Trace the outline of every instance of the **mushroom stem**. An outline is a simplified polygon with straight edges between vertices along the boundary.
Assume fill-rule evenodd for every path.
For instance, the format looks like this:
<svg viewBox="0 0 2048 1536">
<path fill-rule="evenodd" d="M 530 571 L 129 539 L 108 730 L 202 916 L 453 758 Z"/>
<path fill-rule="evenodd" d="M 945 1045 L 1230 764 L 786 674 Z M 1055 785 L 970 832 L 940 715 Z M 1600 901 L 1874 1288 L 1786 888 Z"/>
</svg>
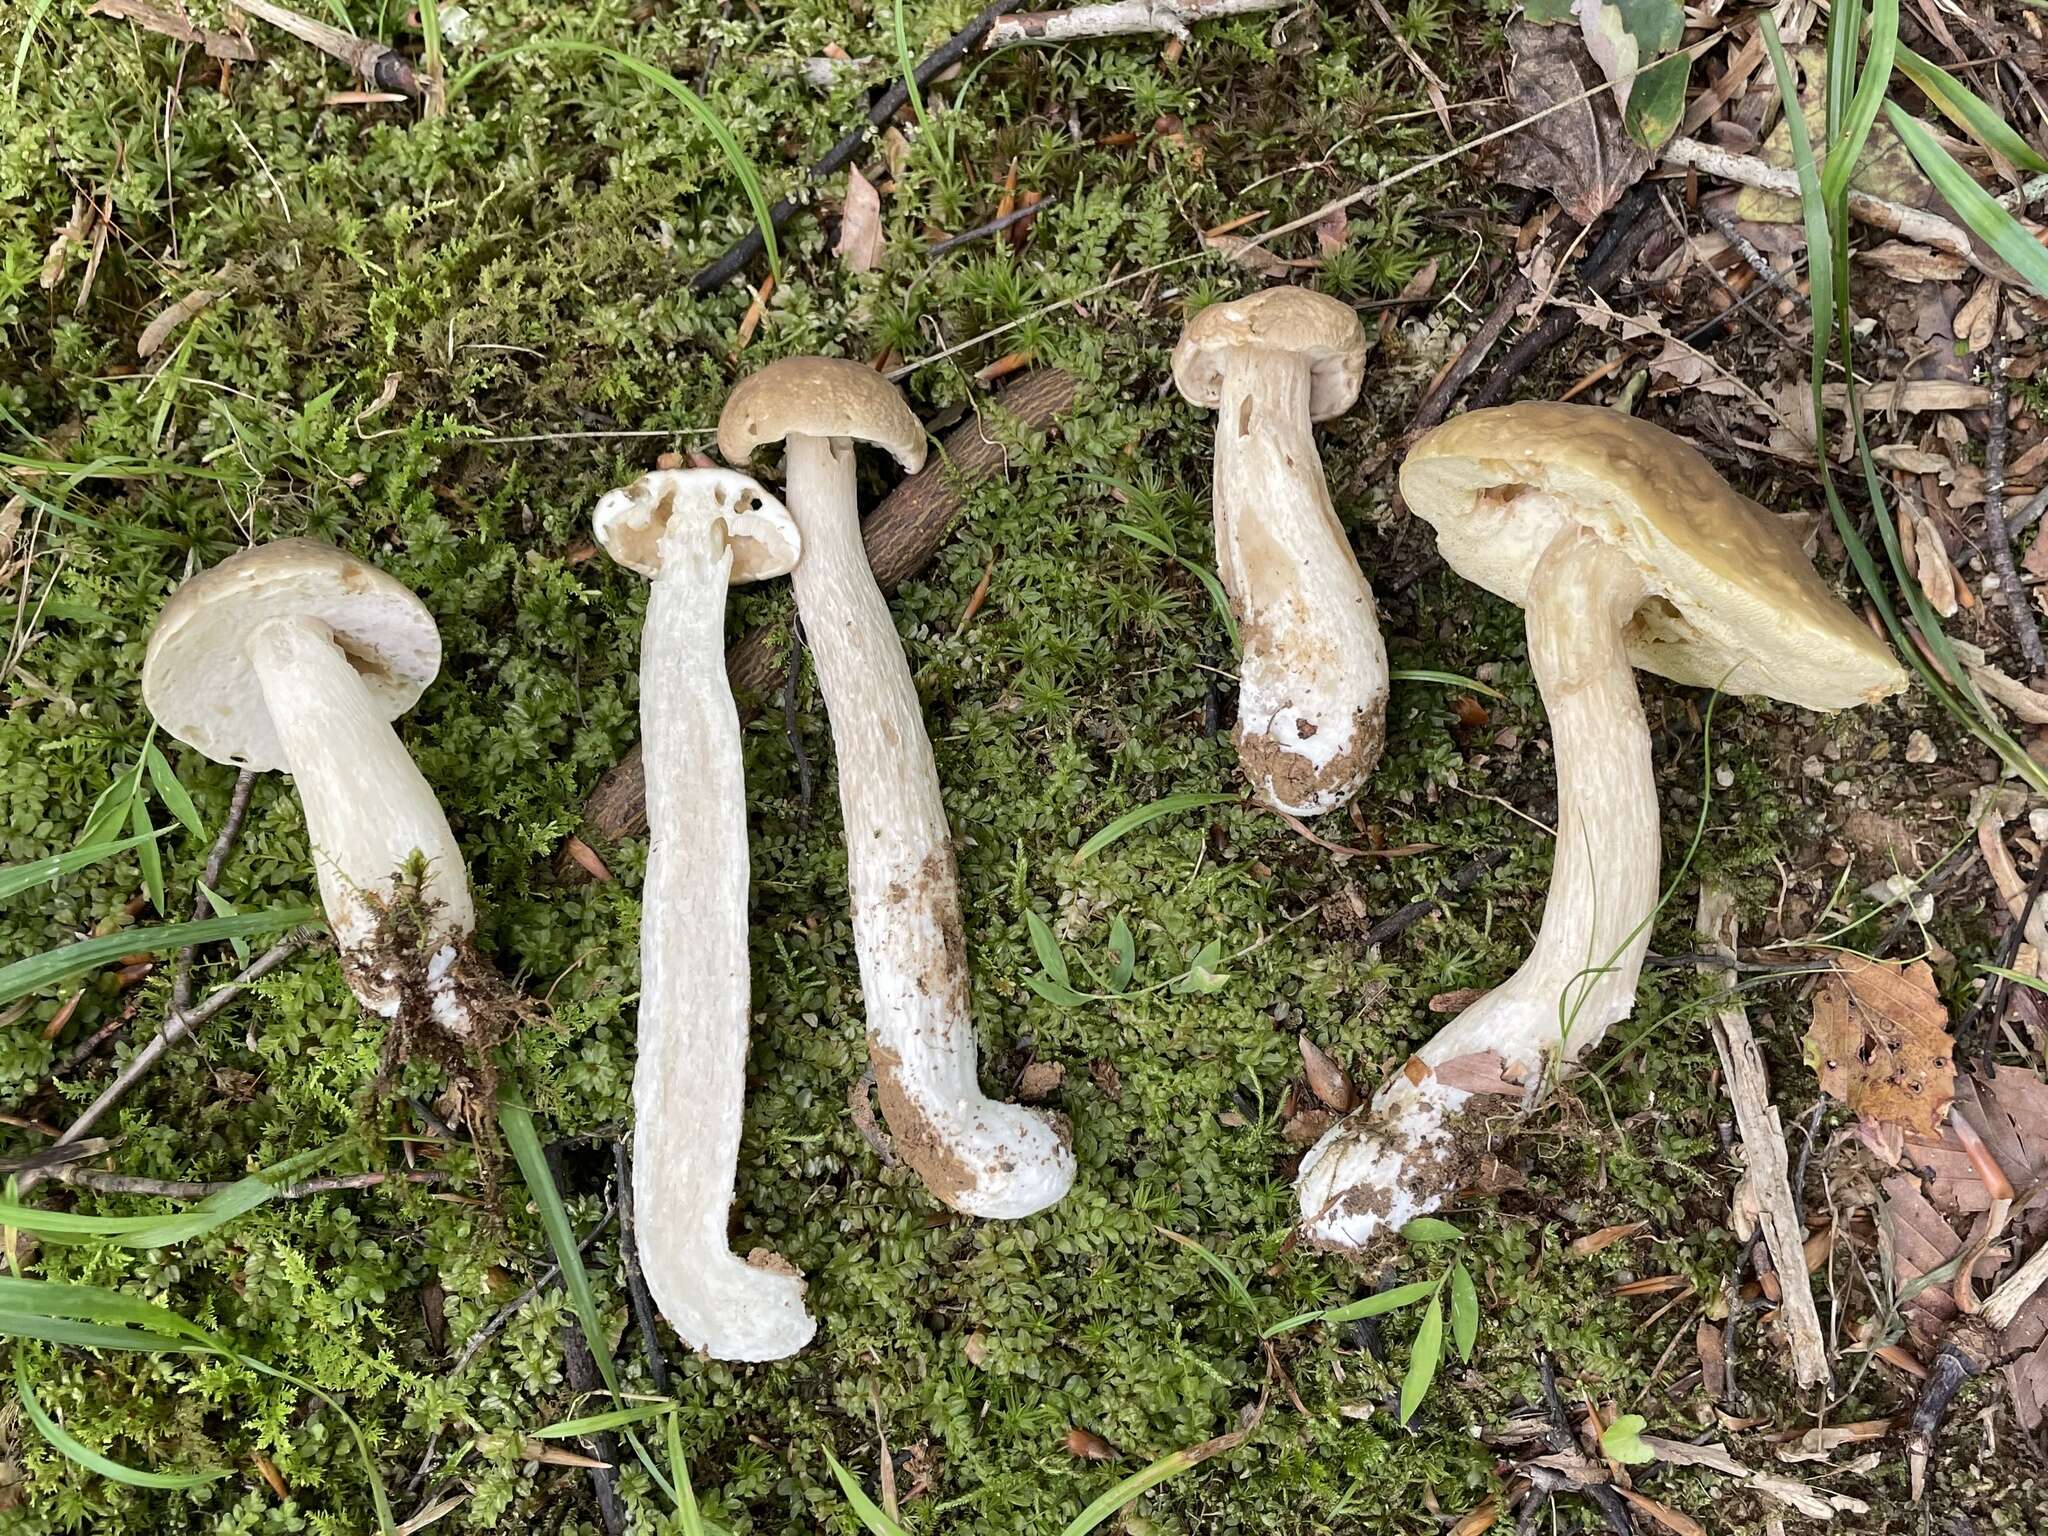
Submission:
<svg viewBox="0 0 2048 1536">
<path fill-rule="evenodd" d="M 364 683 L 363 677 L 326 622 L 306 614 L 269 618 L 247 636 L 245 651 L 260 686 L 306 818 L 324 908 L 343 955 L 371 944 L 378 934 L 382 909 L 395 896 L 398 873 L 416 854 L 425 860 L 425 879 L 420 891 L 431 932 L 451 944 L 474 931 L 475 917 L 464 861 L 438 800 Z M 365 1005 L 388 1016 L 394 1000 L 352 970 L 351 981 Z"/>
<path fill-rule="evenodd" d="M 1347 802 L 1380 752 L 1389 669 L 1372 594 L 1334 510 L 1312 433 L 1310 357 L 1302 353 L 1243 344 L 1222 354 L 1215 449 L 1214 528 L 1220 578 L 1232 601 L 1241 629 L 1238 747 L 1250 778 L 1285 812 L 1312 816 Z"/>
<path fill-rule="evenodd" d="M 634 1186 L 644 1276 L 659 1309 L 685 1342 L 721 1360 L 777 1359 L 801 1349 L 817 1326 L 803 1307 L 804 1282 L 776 1259 L 762 1265 L 734 1255 L 726 1232 L 735 1195 L 749 1025 L 747 915 L 749 872 L 740 725 L 723 666 L 725 602 L 732 559 L 723 524 L 691 527 L 678 517 L 663 539 L 662 560 L 649 596 L 641 664 L 641 718 L 646 750 L 650 844 L 642 899 L 639 1055 L 633 1086 L 636 1123 Z"/>
<path fill-rule="evenodd" d="M 969 1215 L 1006 1218 L 1024 1217 L 1059 1200 L 1074 1178 L 1073 1154 L 1044 1117 L 982 1095 L 952 843 L 917 692 L 891 615 L 870 570 L 860 536 L 854 446 L 846 439 L 791 433 L 787 438 L 786 503 L 798 524 L 804 551 L 791 576 L 834 737 L 846 841 L 853 928 L 880 1101 L 899 1153 L 938 1198 Z"/>
<path fill-rule="evenodd" d="M 1486 1051 L 1499 1055 L 1504 1072 L 1534 1086 L 1548 1070 L 1570 1067 L 1631 1011 L 1657 898 L 1660 844 L 1649 735 L 1623 635 L 1646 595 L 1645 577 L 1633 561 L 1598 537 L 1569 524 L 1547 547 L 1529 581 L 1525 612 L 1531 666 L 1550 721 L 1560 798 L 1553 880 L 1535 946 L 1515 975 L 1464 1011 L 1416 1054 L 1427 1068 Z M 1303 1161 L 1298 1191 L 1307 1235 L 1322 1245 L 1355 1250 L 1441 1204 L 1454 1191 L 1464 1170 L 1451 1142 L 1457 1119 L 1473 1095 L 1411 1067 L 1382 1089 L 1365 1111 L 1331 1129 Z"/>
</svg>

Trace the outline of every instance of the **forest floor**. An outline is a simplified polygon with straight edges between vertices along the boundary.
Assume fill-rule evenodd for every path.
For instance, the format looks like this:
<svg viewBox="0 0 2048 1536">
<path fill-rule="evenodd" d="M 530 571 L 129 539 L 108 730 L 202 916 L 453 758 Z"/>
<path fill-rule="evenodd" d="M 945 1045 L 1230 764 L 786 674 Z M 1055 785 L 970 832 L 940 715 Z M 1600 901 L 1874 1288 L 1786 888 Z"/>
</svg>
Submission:
<svg viewBox="0 0 2048 1536">
<path fill-rule="evenodd" d="M 5 897 L 0 967 L 121 934 L 94 967 L 0 973 L 0 1158 L 25 1174 L 166 1019 L 178 967 L 151 927 L 189 917 L 237 777 L 152 729 L 137 681 L 154 614 L 180 580 L 252 541 L 311 534 L 359 552 L 421 594 L 441 628 L 441 677 L 399 727 L 469 854 L 484 948 L 539 1004 L 510 1046 L 503 1090 L 537 1122 L 625 1392 L 672 1400 L 630 1427 L 646 1447 L 539 1432 L 614 1406 L 589 1369 L 537 1193 L 497 1149 L 481 1164 L 431 1068 L 374 1098 L 382 1040 L 322 939 L 289 956 L 156 1064 L 26 1203 L 89 1217 L 164 1215 L 173 1182 L 367 1173 L 360 1186 L 273 1200 L 184 1239 L 10 1228 L 13 1279 L 107 1287 L 209 1330 L 213 1354 L 140 1311 L 53 1325 L 30 1288 L 0 1302 L 16 1396 L 0 1410 L 0 1526 L 29 1535 L 375 1531 L 379 1483 L 404 1531 L 689 1531 L 656 1481 L 688 1470 L 705 1520 L 732 1533 L 863 1529 L 828 1456 L 908 1530 L 1048 1536 L 1141 1468 L 1161 1474 L 1100 1527 L 1138 1534 L 1612 1528 L 1612 1498 L 1645 1530 L 2030 1532 L 2048 1517 L 2039 1414 L 2016 1373 L 1985 1372 L 1952 1408 L 1920 1501 L 1899 1446 L 1947 1322 L 1971 1212 L 1883 1163 L 1884 1136 L 1823 1093 L 1801 1050 L 1827 953 L 1913 963 L 1975 1072 L 2041 1068 L 2043 1011 L 1985 967 L 2035 968 L 2019 923 L 2048 835 L 2035 785 L 1923 690 L 1833 717 L 1644 678 L 1671 882 L 1635 1013 L 1444 1213 L 1459 1237 L 1394 1244 L 1364 1267 L 1293 1242 L 1295 1163 L 1352 1085 L 1369 1090 L 1527 950 L 1547 889 L 1555 786 L 1519 613 L 1448 573 L 1395 494 L 1403 432 L 1503 299 L 1507 331 L 1459 389 L 1620 405 L 1696 440 L 1734 485 L 1798 523 L 1836 590 L 1866 607 L 1818 484 L 1801 285 L 1760 277 L 1803 233 L 1696 170 L 1562 190 L 1501 141 L 1447 155 L 1510 119 L 1504 6 L 1304 4 L 1141 35 L 973 49 L 783 227 L 777 256 L 700 295 L 690 280 L 751 227 L 742 178 L 665 81 L 695 90 L 775 198 L 862 118 L 879 91 L 974 18 L 970 0 L 612 0 L 441 5 L 438 116 L 286 34 L 199 0 L 184 40 L 132 5 L 17 0 L 0 26 L 0 574 L 7 582 L 0 861 L 12 868 L 150 823 L 161 835 Z M 747 727 L 754 1024 L 734 1248 L 772 1247 L 807 1276 L 817 1341 L 769 1366 L 704 1362 L 635 1328 L 621 1259 L 616 1148 L 630 1137 L 642 832 L 585 804 L 635 741 L 643 582 L 593 546 L 592 506 L 668 454 L 703 453 L 734 380 L 773 358 L 815 351 L 889 368 L 935 434 L 979 416 L 1005 451 L 891 602 L 922 696 L 958 850 L 985 1086 L 1069 1117 L 1080 1178 L 1057 1207 L 1013 1224 L 956 1217 L 865 1138 L 848 1106 L 866 1062 L 830 736 L 809 667 Z M 1364 398 L 1317 434 L 1335 504 L 1380 600 L 1396 681 L 1384 762 L 1356 805 L 1303 831 L 1246 800 L 1232 747 L 1231 638 L 1207 588 L 1212 422 L 1171 389 L 1168 353 L 1201 305 L 1291 280 L 1354 304 L 1373 344 Z M 2020 745 L 2048 719 L 1984 531 L 1987 478 L 2016 515 L 2044 481 L 2040 303 L 1978 264 L 1858 229 L 1867 377 L 1928 387 L 1871 407 L 1914 568 Z M 1747 1002 L 1788 1137 L 1835 1386 L 1799 1390 L 1745 1209 L 1694 917 L 1706 881 L 1735 894 Z M 306 828 L 289 780 L 263 775 L 212 889 L 216 911 L 259 915 L 315 901 Z M 1480 1323 L 1399 1422 L 1423 1310 L 1268 1333 L 1284 1320 L 1464 1266 Z M 1776 94 L 1746 18 L 1704 6 L 1692 92 L 1747 71 L 1686 133 L 1761 150 Z M 2041 144 L 2039 13 L 1971 3 L 1971 80 Z M 1082 1002 L 1047 995 L 1035 915 L 1079 985 L 1132 936 L 1135 979 Z M 416 12 L 333 0 L 314 19 L 421 56 Z M 1051 369 L 1072 399 L 1035 430 L 987 402 Z M 785 583 L 735 595 L 730 633 L 789 630 Z M 2039 1240 L 2029 1161 L 1990 1279 Z M 200 950 L 201 999 L 272 941 Z M 1089 835 L 1170 795 L 1187 799 L 1078 860 Z M 1464 871 L 1464 889 L 1398 932 L 1385 920 Z M 1551 314 L 1569 322 L 1502 375 L 1504 357 Z M 2010 374 L 1993 397 L 1979 358 L 2001 336 Z M 1841 466 L 1853 520 L 1872 528 L 1864 480 Z M 898 477 L 865 459 L 867 505 Z M 1955 63 L 1912 13 L 1903 36 Z"/>
</svg>

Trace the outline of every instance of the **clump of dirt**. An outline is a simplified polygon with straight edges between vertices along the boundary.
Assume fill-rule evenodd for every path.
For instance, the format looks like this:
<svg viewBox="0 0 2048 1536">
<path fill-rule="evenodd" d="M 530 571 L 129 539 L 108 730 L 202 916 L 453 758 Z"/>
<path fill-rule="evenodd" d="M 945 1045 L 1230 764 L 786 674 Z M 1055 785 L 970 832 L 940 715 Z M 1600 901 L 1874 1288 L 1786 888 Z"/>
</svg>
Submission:
<svg viewBox="0 0 2048 1536">
<path fill-rule="evenodd" d="M 1244 775 L 1255 787 L 1271 782 L 1277 795 L 1288 804 L 1302 804 L 1322 794 L 1330 785 L 1358 783 L 1382 755 L 1385 724 L 1362 710 L 1353 714 L 1351 745 L 1320 767 L 1273 733 L 1248 731 L 1241 723 L 1235 740 Z"/>
</svg>

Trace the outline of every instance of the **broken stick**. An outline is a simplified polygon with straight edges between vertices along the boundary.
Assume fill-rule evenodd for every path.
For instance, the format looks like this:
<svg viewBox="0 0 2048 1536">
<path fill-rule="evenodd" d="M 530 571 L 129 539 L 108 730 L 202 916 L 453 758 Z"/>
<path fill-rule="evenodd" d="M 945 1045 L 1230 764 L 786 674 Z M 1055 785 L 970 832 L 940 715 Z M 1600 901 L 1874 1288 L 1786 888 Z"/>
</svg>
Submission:
<svg viewBox="0 0 2048 1536">
<path fill-rule="evenodd" d="M 988 49 L 1025 42 L 1049 42 L 1097 37 L 1165 33 L 1185 41 L 1194 23 L 1280 9 L 1286 0 L 1115 0 L 1111 3 L 1078 6 L 1067 10 L 1019 13 L 997 20 L 982 44 Z"/>
<path fill-rule="evenodd" d="M 1804 1389 L 1827 1384 L 1831 1378 L 1822 1328 L 1817 1314 L 1804 1255 L 1805 1232 L 1796 1195 L 1789 1182 L 1788 1155 L 1779 1113 L 1772 1103 L 1767 1070 L 1744 1008 L 1733 996 L 1733 973 L 1718 967 L 1701 966 L 1703 973 L 1716 977 L 1730 995 L 1710 1016 L 1742 1147 L 1745 1175 L 1758 1207 L 1763 1238 L 1781 1288 L 1780 1314 L 1790 1341 L 1795 1381 Z M 1708 946 L 1734 955 L 1738 937 L 1733 895 L 1726 887 L 1710 881 L 1702 884 L 1697 927 Z"/>
<path fill-rule="evenodd" d="M 968 489 L 1006 465 L 1008 449 L 991 435 L 978 414 L 954 429 L 922 470 L 899 484 L 863 522 L 863 541 L 878 584 L 887 593 L 928 564 L 948 534 Z M 646 831 L 645 777 L 638 743 L 601 777 L 585 802 L 583 839 L 600 848 Z M 1047 429 L 1072 403 L 1076 383 L 1067 373 L 1047 368 L 1021 375 L 993 396 L 992 407 L 1032 433 Z M 733 691 L 744 700 L 768 695 L 783 679 L 776 627 L 753 630 L 727 652 L 727 669 Z M 574 880 L 578 866 L 558 860 L 558 875 Z M 750 719 L 754 708 L 743 703 L 743 713 Z"/>
</svg>

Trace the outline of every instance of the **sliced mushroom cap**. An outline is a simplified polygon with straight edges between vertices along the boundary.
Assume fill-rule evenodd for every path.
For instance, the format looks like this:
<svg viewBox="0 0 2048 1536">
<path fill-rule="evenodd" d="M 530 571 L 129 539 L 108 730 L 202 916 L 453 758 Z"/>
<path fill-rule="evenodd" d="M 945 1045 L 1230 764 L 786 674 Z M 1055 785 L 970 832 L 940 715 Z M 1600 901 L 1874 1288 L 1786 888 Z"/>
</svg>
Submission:
<svg viewBox="0 0 2048 1536">
<path fill-rule="evenodd" d="M 874 444 L 887 450 L 910 473 L 922 468 L 927 453 L 926 433 L 899 390 L 870 368 L 848 360 L 817 357 L 795 357 L 777 361 L 744 379 L 733 391 L 722 410 L 718 430 L 719 453 L 734 464 L 745 464 L 760 447 L 793 437 L 842 438 Z"/>
<path fill-rule="evenodd" d="M 593 529 L 599 542 L 616 561 L 651 579 L 660 576 L 666 560 L 664 547 L 671 537 L 696 538 L 723 545 L 732 558 L 727 580 L 737 585 L 786 575 L 797 562 L 800 546 L 796 526 L 780 502 L 768 496 L 751 476 L 725 468 L 655 471 L 602 497 L 593 512 Z"/>
<path fill-rule="evenodd" d="M 166 732 L 218 762 L 269 772 L 290 767 L 248 651 L 251 634 L 273 618 L 310 618 L 325 625 L 355 670 L 374 709 L 388 723 L 411 709 L 438 673 L 442 648 L 430 611 L 410 589 L 374 566 L 325 542 L 293 537 L 246 549 L 185 581 L 164 604 L 146 650 L 141 682 L 145 704 Z"/>
<path fill-rule="evenodd" d="M 1680 682 L 1740 694 L 1761 694 L 1821 711 L 1872 702 L 1905 689 L 1908 679 L 1889 647 L 1831 593 L 1784 522 L 1728 485 L 1694 446 L 1650 423 L 1601 407 L 1534 401 L 1471 412 L 1425 434 L 1401 467 L 1402 492 L 1410 508 L 1437 529 L 1440 553 L 1457 573 L 1522 606 L 1541 553 L 1571 523 L 1588 529 L 1641 567 L 1649 594 L 1624 638 L 1633 665 Z"/>
<path fill-rule="evenodd" d="M 1222 402 L 1224 358 L 1230 351 L 1246 348 L 1299 355 L 1307 359 L 1310 372 L 1310 415 L 1317 422 L 1346 412 L 1360 394 L 1367 348 L 1364 330 L 1354 309 L 1342 302 L 1309 289 L 1282 287 L 1206 307 L 1189 323 L 1173 353 L 1173 373 L 1178 389 L 1190 402 L 1213 410 Z"/>
</svg>

